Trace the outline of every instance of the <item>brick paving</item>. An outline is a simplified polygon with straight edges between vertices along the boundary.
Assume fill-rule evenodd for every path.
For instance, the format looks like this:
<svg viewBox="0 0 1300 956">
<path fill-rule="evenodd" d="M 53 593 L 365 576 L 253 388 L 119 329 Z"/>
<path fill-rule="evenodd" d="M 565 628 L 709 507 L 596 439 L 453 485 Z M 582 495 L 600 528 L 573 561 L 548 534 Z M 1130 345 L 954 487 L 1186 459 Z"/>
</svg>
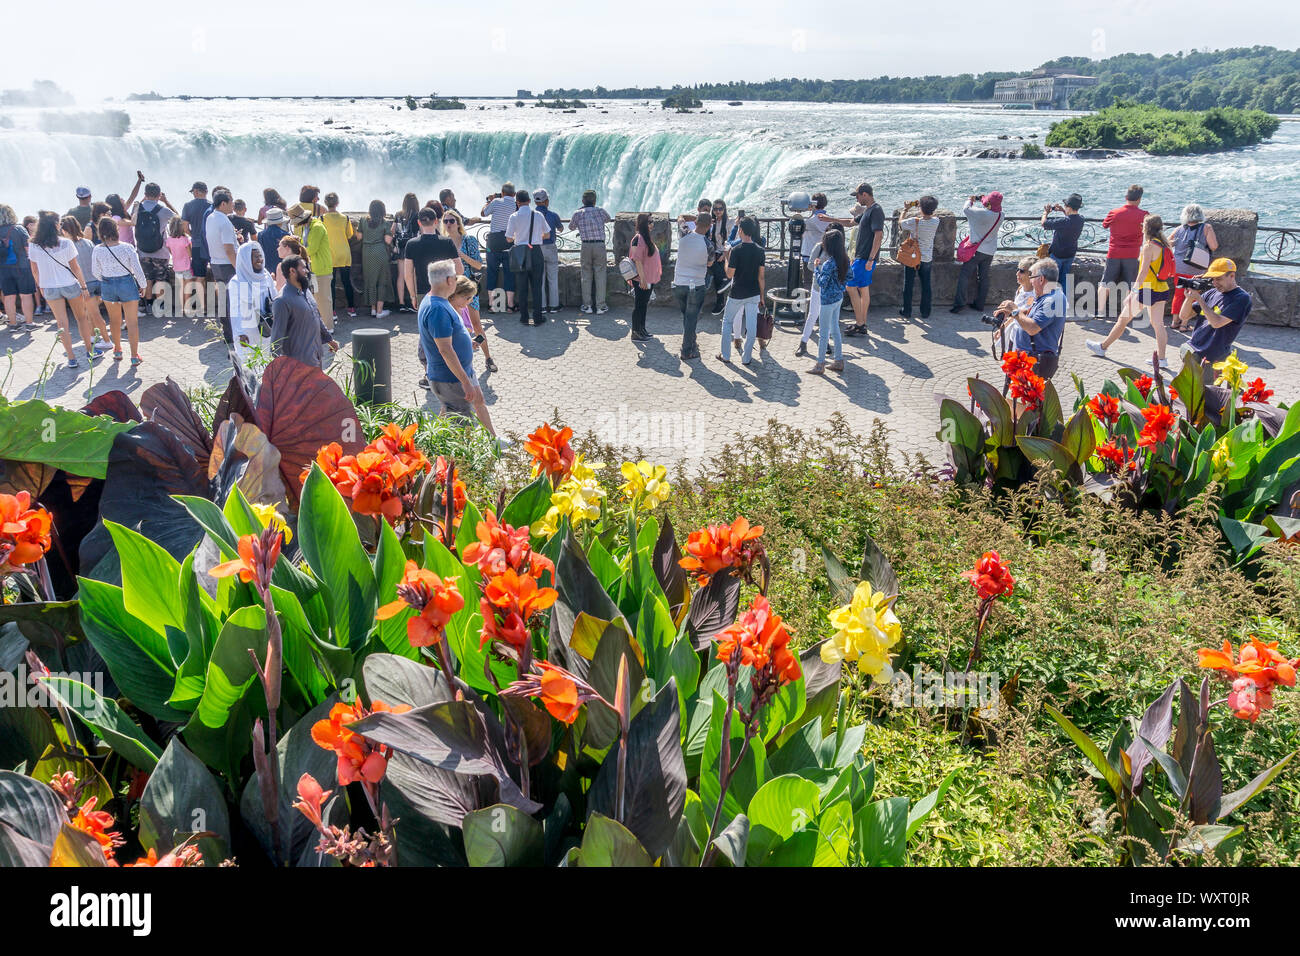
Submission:
<svg viewBox="0 0 1300 956">
<path fill-rule="evenodd" d="M 845 338 L 846 372 L 822 377 L 806 374 L 814 360 L 794 357 L 800 327 L 780 322 L 766 354 L 756 350 L 752 366 L 719 362 L 719 320 L 706 310 L 699 321 L 700 361 L 680 362 L 681 317 L 671 308 L 650 308 L 647 325 L 655 340 L 641 344 L 630 340 L 630 300 L 612 293 L 609 313 L 591 317 L 569 307 L 539 327 L 523 326 L 513 314 L 483 316 L 499 373 L 485 375 L 480 355 L 474 359 L 494 422 L 500 434 L 525 433 L 555 410 L 580 433 L 591 426 L 603 440 L 638 446 L 659 461 L 697 463 L 727 439 L 764 432 L 770 419 L 806 430 L 823 425 L 838 410 L 857 431 L 868 432 L 877 417 L 888 428 L 893 448 L 943 460 L 937 429 L 937 395 L 964 396 L 967 376 L 998 377 L 990 356 L 988 332 L 974 312 L 955 316 L 940 308 L 926 321 L 905 321 L 885 309 L 870 315 L 871 339 Z M 90 395 L 120 388 L 137 399 L 145 388 L 169 375 L 186 389 L 205 383 L 224 389 L 230 360 L 217 328 L 192 319 L 143 318 L 141 324 L 143 365 L 136 371 L 107 357 L 75 371 L 66 369 L 51 319 L 42 315 L 40 331 L 0 335 L 11 361 L 0 369 L 0 390 L 9 400 L 38 397 L 57 404 L 80 406 Z M 1070 321 L 1056 384 L 1068 408 L 1074 396 L 1070 372 L 1078 373 L 1090 390 L 1128 364 L 1148 363 L 1153 347 L 1152 330 L 1129 331 L 1104 361 L 1085 351 L 1084 338 L 1103 338 L 1109 323 Z M 1239 356 L 1276 391 L 1274 402 L 1300 400 L 1300 333 L 1292 329 L 1248 325 L 1238 339 Z M 335 334 L 343 344 L 331 374 L 350 375 L 349 329 L 382 326 L 392 331 L 393 395 L 395 402 L 438 410 L 428 393 L 419 388 L 414 315 L 397 313 L 379 322 L 365 318 L 337 322 Z M 1169 358 L 1177 365 L 1177 348 L 1187 337 L 1171 332 Z"/>
</svg>

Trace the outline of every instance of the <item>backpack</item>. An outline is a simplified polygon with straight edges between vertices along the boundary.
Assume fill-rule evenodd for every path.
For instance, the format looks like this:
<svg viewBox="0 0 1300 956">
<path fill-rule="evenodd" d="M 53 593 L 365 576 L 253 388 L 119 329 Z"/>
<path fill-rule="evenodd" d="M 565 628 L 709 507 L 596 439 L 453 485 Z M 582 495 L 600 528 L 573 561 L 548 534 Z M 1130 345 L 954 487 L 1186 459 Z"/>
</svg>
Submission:
<svg viewBox="0 0 1300 956">
<path fill-rule="evenodd" d="M 154 253 L 162 249 L 164 244 L 164 238 L 161 225 L 161 218 L 159 214 L 160 204 L 156 204 L 152 210 L 146 210 L 142 203 L 137 210 L 134 235 L 137 249 L 141 252 Z"/>
<path fill-rule="evenodd" d="M 1176 274 L 1176 257 L 1172 253 L 1168 246 L 1161 244 L 1161 259 L 1159 268 L 1156 275 L 1157 281 L 1164 282 L 1168 282 L 1174 279 Z"/>
</svg>

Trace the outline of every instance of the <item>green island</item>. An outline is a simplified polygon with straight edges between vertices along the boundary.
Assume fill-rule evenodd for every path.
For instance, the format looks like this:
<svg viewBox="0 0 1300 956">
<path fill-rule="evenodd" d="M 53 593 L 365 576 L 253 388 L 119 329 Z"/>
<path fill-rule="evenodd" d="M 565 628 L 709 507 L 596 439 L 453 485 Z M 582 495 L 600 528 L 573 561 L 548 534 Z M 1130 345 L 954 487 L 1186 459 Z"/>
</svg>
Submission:
<svg viewBox="0 0 1300 956">
<path fill-rule="evenodd" d="M 1258 144 L 1272 136 L 1278 128 L 1280 120 L 1261 110 L 1245 110 L 1229 107 L 1216 107 L 1203 111 L 1180 111 L 1122 101 L 1085 116 L 1075 117 L 1053 124 L 1045 140 L 1047 147 L 1071 149 L 1140 149 L 1154 155 L 1183 155 L 1215 152 Z"/>
</svg>

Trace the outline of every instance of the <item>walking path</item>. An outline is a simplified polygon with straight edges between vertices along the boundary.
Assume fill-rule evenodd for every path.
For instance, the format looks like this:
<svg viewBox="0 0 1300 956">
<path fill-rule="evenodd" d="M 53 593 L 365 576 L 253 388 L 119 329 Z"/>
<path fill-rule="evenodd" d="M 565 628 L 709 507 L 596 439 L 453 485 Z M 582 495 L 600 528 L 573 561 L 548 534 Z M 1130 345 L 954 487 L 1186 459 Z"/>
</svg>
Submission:
<svg viewBox="0 0 1300 956">
<path fill-rule="evenodd" d="M 989 333 L 974 312 L 954 317 L 943 308 L 924 322 L 875 311 L 870 317 L 871 339 L 845 339 L 846 372 L 822 377 L 806 374 L 814 359 L 794 357 L 798 328 L 779 323 L 767 353 L 756 351 L 751 367 L 719 362 L 719 320 L 706 311 L 700 318 L 699 345 L 703 360 L 680 362 L 681 318 L 673 309 L 651 308 L 647 325 L 655 340 L 638 344 L 629 339 L 631 304 L 616 294 L 609 313 L 590 317 L 569 307 L 539 327 L 522 325 L 514 315 L 484 316 L 498 374 L 484 375 L 480 356 L 475 361 L 497 431 L 525 434 L 558 409 L 561 419 L 581 434 L 591 427 L 603 441 L 640 447 L 656 461 L 698 463 L 729 439 L 765 432 L 769 419 L 806 430 L 821 426 L 838 410 L 855 430 L 867 433 L 877 417 L 887 426 L 894 449 L 944 460 L 937 432 L 937 395 L 964 396 L 967 376 L 1000 377 L 989 351 Z M 38 397 L 57 404 L 80 407 L 91 395 L 118 388 L 138 399 L 145 388 L 169 375 L 187 390 L 204 384 L 223 389 L 228 379 L 228 353 L 217 328 L 195 320 L 144 318 L 141 323 L 143 365 L 138 370 L 104 357 L 92 369 L 66 370 L 51 320 L 44 316 L 41 331 L 0 335 L 9 352 L 9 367 L 0 366 L 0 390 L 9 400 Z M 1154 343 L 1150 329 L 1127 333 L 1105 360 L 1095 358 L 1084 348 L 1084 337 L 1103 338 L 1109 322 L 1069 322 L 1060 370 L 1053 379 L 1068 409 L 1073 403 L 1072 371 L 1080 375 L 1090 391 L 1125 364 L 1148 366 Z M 1238 340 L 1239 356 L 1275 390 L 1274 402 L 1300 400 L 1300 337 L 1291 329 L 1247 325 Z M 420 387 L 414 315 L 395 314 L 379 322 L 364 318 L 337 322 L 335 334 L 343 344 L 332 372 L 341 378 L 350 374 L 348 335 L 351 328 L 383 326 L 392 329 L 393 399 L 404 404 L 437 408 Z M 1172 332 L 1169 357 L 1177 368 L 1177 348 L 1187 337 Z"/>
</svg>

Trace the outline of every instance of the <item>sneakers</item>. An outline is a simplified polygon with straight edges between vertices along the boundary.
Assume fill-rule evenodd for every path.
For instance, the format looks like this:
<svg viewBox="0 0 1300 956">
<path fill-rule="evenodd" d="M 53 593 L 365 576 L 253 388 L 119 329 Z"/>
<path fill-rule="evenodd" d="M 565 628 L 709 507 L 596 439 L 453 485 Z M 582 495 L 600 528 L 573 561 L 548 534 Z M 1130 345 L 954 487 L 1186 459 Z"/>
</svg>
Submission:
<svg viewBox="0 0 1300 956">
<path fill-rule="evenodd" d="M 581 313 L 589 315 L 595 313 L 592 307 L 587 305 L 583 305 L 580 309 Z"/>
<path fill-rule="evenodd" d="M 427 376 L 421 378 L 418 383 L 419 387 L 427 391 L 431 391 L 432 387 L 427 377 Z"/>
<path fill-rule="evenodd" d="M 101 354 L 113 349 L 112 343 L 101 340 L 94 343 L 93 349 L 96 354 Z"/>
<path fill-rule="evenodd" d="M 602 315 L 608 312 L 609 310 L 608 306 L 602 305 L 597 308 L 596 313 Z"/>
<path fill-rule="evenodd" d="M 377 319 L 381 319 L 387 317 L 392 314 L 390 309 L 385 309 L 381 311 L 376 313 L 372 313 L 372 316 Z"/>
<path fill-rule="evenodd" d="M 346 311 L 349 318 L 357 318 L 357 312 L 355 308 L 350 308 Z"/>
<path fill-rule="evenodd" d="M 1162 357 L 1159 361 L 1159 365 L 1162 370 L 1167 371 L 1172 371 L 1170 364 L 1167 359 Z"/>
<path fill-rule="evenodd" d="M 951 314 L 962 314 L 965 312 L 965 308 L 961 306 L 954 306 L 949 309 Z"/>
<path fill-rule="evenodd" d="M 1107 354 L 1107 350 L 1103 347 L 1101 343 L 1095 340 L 1086 340 L 1085 344 L 1089 351 L 1099 358 L 1105 358 Z"/>
</svg>

